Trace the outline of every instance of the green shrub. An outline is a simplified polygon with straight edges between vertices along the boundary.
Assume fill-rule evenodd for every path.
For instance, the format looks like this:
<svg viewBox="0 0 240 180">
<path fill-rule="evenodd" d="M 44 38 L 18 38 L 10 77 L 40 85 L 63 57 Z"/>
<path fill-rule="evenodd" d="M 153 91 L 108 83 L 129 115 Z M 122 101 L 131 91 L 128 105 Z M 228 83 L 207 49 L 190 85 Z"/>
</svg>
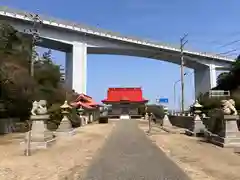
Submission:
<svg viewBox="0 0 240 180">
<path fill-rule="evenodd" d="M 148 114 L 153 113 L 157 120 L 158 119 L 162 119 L 164 116 L 164 111 L 162 106 L 158 105 L 147 105 L 147 112 L 150 113 Z"/>
<path fill-rule="evenodd" d="M 235 106 L 237 110 L 240 110 L 240 89 L 238 89 L 236 90 L 231 92 L 231 96 L 235 101 Z"/>
<path fill-rule="evenodd" d="M 72 126 L 73 128 L 80 127 L 81 123 L 81 120 L 78 114 L 77 113 L 77 109 L 76 108 L 72 108 L 70 113 L 69 118 L 71 120 Z"/>
<path fill-rule="evenodd" d="M 63 117 L 62 113 L 61 115 L 61 110 L 60 106 L 63 104 L 55 103 L 57 104 L 53 104 L 51 105 L 53 106 L 49 107 L 48 112 L 50 115 L 50 119 L 46 122 L 47 126 L 48 129 L 51 130 L 56 130 L 58 127 Z"/>
</svg>

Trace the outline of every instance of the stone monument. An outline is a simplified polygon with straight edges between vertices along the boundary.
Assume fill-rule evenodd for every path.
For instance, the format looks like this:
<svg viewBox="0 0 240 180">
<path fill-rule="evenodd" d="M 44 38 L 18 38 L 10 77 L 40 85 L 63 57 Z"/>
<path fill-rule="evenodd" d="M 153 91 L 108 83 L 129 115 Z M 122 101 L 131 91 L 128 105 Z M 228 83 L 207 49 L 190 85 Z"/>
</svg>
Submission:
<svg viewBox="0 0 240 180">
<path fill-rule="evenodd" d="M 69 119 L 70 109 L 72 108 L 68 103 L 66 100 L 62 106 L 60 106 L 60 107 L 62 111 L 63 117 L 63 118 L 56 132 L 57 132 L 57 135 L 74 135 L 74 129 L 72 127 L 71 121 Z"/>
<path fill-rule="evenodd" d="M 190 120 L 189 125 L 187 130 L 186 128 L 185 134 L 193 136 L 191 135 L 197 136 L 201 134 L 204 134 L 205 127 L 202 120 L 200 116 L 202 111 L 201 112 L 202 106 L 203 105 L 199 104 L 198 100 L 196 100 L 192 107 L 193 109 L 193 119 Z"/>
<path fill-rule="evenodd" d="M 168 114 L 168 109 L 165 105 L 163 109 L 164 111 L 163 123 L 163 127 L 164 126 L 172 127 L 172 125 L 169 119 Z"/>
<path fill-rule="evenodd" d="M 32 127 L 30 133 L 30 139 L 29 139 L 30 147 L 31 151 L 33 149 L 44 149 L 48 147 L 51 143 L 55 142 L 55 139 L 52 132 L 48 130 L 45 122 L 48 120 L 49 120 L 50 116 L 47 113 L 47 104 L 46 100 L 41 100 L 39 101 L 34 101 L 32 105 L 32 107 L 30 119 L 32 122 Z M 29 138 L 28 136 L 29 135 L 27 132 L 26 134 L 26 138 Z"/>
<path fill-rule="evenodd" d="M 237 124 L 237 120 L 239 119 L 239 116 L 235 107 L 235 101 L 232 99 L 228 99 L 230 100 L 223 100 L 221 101 L 222 111 L 222 116 L 221 114 L 222 122 L 222 126 L 220 131 L 216 134 L 212 135 L 211 139 L 212 143 L 216 144 L 222 147 L 240 147 L 240 136 Z"/>
</svg>

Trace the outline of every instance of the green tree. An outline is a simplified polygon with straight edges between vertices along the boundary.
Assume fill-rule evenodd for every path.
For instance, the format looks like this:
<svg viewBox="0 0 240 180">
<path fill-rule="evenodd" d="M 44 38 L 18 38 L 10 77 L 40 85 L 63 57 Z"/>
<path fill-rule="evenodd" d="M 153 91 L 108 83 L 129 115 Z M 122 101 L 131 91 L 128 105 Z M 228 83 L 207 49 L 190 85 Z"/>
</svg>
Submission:
<svg viewBox="0 0 240 180">
<path fill-rule="evenodd" d="M 41 59 L 35 63 L 35 72 L 34 77 L 37 82 L 38 86 L 36 95 L 36 99 L 42 98 L 46 99 L 49 103 L 49 104 L 53 104 L 55 102 L 60 103 L 64 100 L 65 96 L 65 90 L 62 86 L 60 82 L 61 74 L 60 70 L 60 66 L 54 64 L 52 61 L 51 51 L 49 49 L 47 52 L 43 53 L 42 57 L 38 59 Z"/>
<path fill-rule="evenodd" d="M 240 84 L 240 54 L 236 59 L 234 63 L 233 63 L 229 72 L 225 72 L 220 74 L 217 79 L 217 85 L 216 89 L 227 90 L 231 90 L 229 91 L 236 89 Z"/>
<path fill-rule="evenodd" d="M 49 103 L 49 105 L 56 103 L 63 103 L 65 96 L 65 89 L 61 86 L 60 81 L 61 74 L 60 71 L 60 67 L 52 62 L 51 50 L 46 51 L 48 52 L 43 53 L 42 57 L 38 58 L 38 55 L 35 49 L 32 50 L 31 40 L 23 36 L 11 26 L 4 22 L 0 23 L 0 80 L 1 98 L 7 106 L 9 116 L 13 116 L 24 117 L 24 118 L 29 116 L 29 111 L 32 105 L 32 100 L 46 99 Z M 38 60 L 34 64 L 34 78 L 31 77 L 29 72 L 30 62 L 32 55 L 36 56 Z"/>
<path fill-rule="evenodd" d="M 43 53 L 42 58 L 43 61 L 47 61 L 48 63 L 52 63 L 52 51 L 49 49 L 48 51 Z"/>
<path fill-rule="evenodd" d="M 217 85 L 225 84 L 225 80 L 228 78 L 229 74 L 228 72 L 224 72 L 220 74 L 219 75 L 217 78 Z"/>
<path fill-rule="evenodd" d="M 34 80 L 29 76 L 28 67 L 30 57 L 31 53 L 30 47 L 30 41 L 24 37 L 11 26 L 4 22 L 0 22 L 0 60 L 1 58 L 0 65 L 0 84 L 1 92 L 0 97 L 4 102 L 7 108 L 9 116 L 24 116 L 28 114 L 29 104 L 29 100 L 32 96 L 34 84 Z M 23 103 L 26 106 L 22 106 Z"/>
</svg>

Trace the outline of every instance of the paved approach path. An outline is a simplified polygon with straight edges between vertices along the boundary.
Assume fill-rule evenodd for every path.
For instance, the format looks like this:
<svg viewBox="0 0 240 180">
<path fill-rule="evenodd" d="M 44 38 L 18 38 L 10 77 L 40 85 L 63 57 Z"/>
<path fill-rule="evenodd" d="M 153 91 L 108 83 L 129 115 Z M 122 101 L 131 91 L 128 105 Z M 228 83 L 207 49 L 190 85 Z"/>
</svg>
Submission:
<svg viewBox="0 0 240 180">
<path fill-rule="evenodd" d="M 116 126 L 111 135 L 107 141 L 104 147 L 102 148 L 89 167 L 85 178 L 82 179 L 86 180 L 190 180 L 180 168 L 176 165 L 155 145 L 147 138 L 143 131 L 138 128 L 138 120 L 119 120 L 116 125 Z"/>
</svg>

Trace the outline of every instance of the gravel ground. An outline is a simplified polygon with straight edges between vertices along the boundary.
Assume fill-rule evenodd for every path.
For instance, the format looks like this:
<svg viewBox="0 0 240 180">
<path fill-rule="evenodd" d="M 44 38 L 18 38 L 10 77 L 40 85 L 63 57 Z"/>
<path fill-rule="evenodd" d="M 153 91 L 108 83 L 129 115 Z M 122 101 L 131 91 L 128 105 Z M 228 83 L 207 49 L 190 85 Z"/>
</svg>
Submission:
<svg viewBox="0 0 240 180">
<path fill-rule="evenodd" d="M 148 136 L 158 147 L 166 153 L 166 155 L 179 165 L 193 180 L 240 180 L 240 172 L 239 174 L 240 166 L 240 155 L 233 153 L 233 149 L 229 148 L 222 148 L 209 143 L 204 142 L 201 138 L 187 136 L 183 134 L 181 134 L 181 130 L 179 128 L 175 128 L 171 129 L 176 133 L 169 133 L 160 129 L 158 125 L 158 127 L 153 127 L 150 136 Z M 145 131 L 148 129 L 148 122 L 142 122 L 138 124 L 140 128 Z"/>
<path fill-rule="evenodd" d="M 30 157 L 23 156 L 23 150 L 20 148 L 19 141 L 22 141 L 24 134 L 17 134 L 9 135 L 0 138 L 0 152 L 1 156 L 0 163 L 0 180 L 74 180 L 83 174 L 85 170 L 91 161 L 94 155 L 103 144 L 114 126 L 114 123 L 110 123 L 108 124 L 93 124 L 83 127 L 76 129 L 76 134 L 71 137 L 59 137 L 54 145 L 45 150 L 40 150 L 33 153 Z"/>
<path fill-rule="evenodd" d="M 189 180 L 186 174 L 173 162 L 155 145 L 147 138 L 143 131 L 138 128 L 138 121 L 134 120 L 119 120 L 116 124 L 116 126 L 112 132 L 111 136 L 108 139 L 103 147 L 95 157 L 89 167 L 85 177 L 82 179 L 87 180 L 153 180 Z"/>
</svg>

